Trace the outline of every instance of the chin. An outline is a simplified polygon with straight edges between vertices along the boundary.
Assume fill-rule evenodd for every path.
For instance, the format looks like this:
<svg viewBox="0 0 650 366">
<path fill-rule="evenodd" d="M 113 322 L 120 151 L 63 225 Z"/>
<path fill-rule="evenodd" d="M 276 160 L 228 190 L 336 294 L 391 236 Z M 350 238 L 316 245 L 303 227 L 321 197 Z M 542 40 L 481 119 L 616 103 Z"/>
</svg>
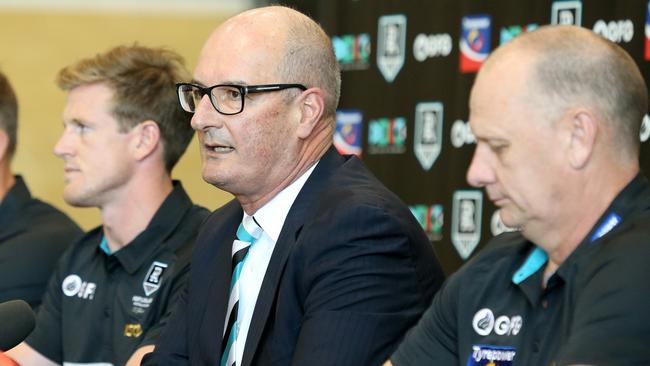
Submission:
<svg viewBox="0 0 650 366">
<path fill-rule="evenodd" d="M 63 198 L 66 203 L 72 206 L 77 207 L 91 207 L 95 206 L 88 197 L 82 194 L 76 194 L 72 192 L 64 192 Z"/>
</svg>

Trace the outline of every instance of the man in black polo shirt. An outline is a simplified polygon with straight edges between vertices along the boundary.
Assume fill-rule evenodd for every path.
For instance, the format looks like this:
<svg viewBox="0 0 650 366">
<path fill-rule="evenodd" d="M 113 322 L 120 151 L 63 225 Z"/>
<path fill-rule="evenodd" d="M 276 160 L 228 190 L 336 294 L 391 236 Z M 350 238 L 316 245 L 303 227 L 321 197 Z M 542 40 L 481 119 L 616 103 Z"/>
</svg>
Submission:
<svg viewBox="0 0 650 366">
<path fill-rule="evenodd" d="M 184 283 L 195 236 L 200 224 L 207 215 L 207 210 L 193 205 L 179 182 L 170 180 L 171 170 L 185 150 L 193 134 L 187 114 L 179 108 L 173 83 L 189 78 L 181 57 L 171 51 L 137 46 L 123 46 L 78 62 L 61 70 L 58 76 L 58 85 L 69 93 L 63 114 L 64 131 L 53 152 L 64 160 L 65 180 L 64 199 L 74 206 L 97 207 L 101 210 L 102 226 L 90 231 L 63 256 L 51 281 L 38 316 L 36 330 L 22 343 L 7 354 L 23 365 L 88 364 L 115 365 L 139 365 L 141 357 L 151 350 L 170 312 L 170 308 Z"/>
<path fill-rule="evenodd" d="M 473 186 L 484 187 L 489 197 L 500 209 L 501 218 L 506 225 L 520 228 L 520 232 L 505 234 L 496 238 L 478 255 L 449 279 L 417 326 L 411 330 L 391 359 L 393 365 L 556 365 L 579 364 L 604 365 L 650 365 L 650 264 L 650 185 L 639 171 L 640 125 L 648 106 L 648 94 L 644 80 L 633 60 L 618 46 L 585 29 L 571 26 L 544 27 L 519 37 L 494 52 L 480 70 L 470 97 L 470 122 L 478 143 L 467 176 Z"/>
<path fill-rule="evenodd" d="M 11 167 L 11 162 L 15 153 L 17 138 L 18 112 L 17 103 L 14 91 L 5 75 L 0 72 L 0 286 L 0 302 L 21 298 L 35 308 L 39 305 L 49 279 L 58 259 L 68 246 L 82 234 L 81 229 L 63 213 L 50 205 L 32 197 L 22 177 L 13 173 Z"/>
</svg>

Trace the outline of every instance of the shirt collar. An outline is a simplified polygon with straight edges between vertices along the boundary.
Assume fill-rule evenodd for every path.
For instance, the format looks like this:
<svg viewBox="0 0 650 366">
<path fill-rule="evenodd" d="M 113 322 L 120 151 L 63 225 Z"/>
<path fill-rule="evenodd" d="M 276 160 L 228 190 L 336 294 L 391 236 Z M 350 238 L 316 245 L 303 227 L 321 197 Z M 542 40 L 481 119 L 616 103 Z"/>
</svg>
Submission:
<svg viewBox="0 0 650 366">
<path fill-rule="evenodd" d="M 638 207 L 648 201 L 641 198 L 650 194 L 649 184 L 646 178 L 642 174 L 638 174 L 635 178 L 631 180 L 612 202 L 608 208 L 576 249 L 558 269 L 556 273 L 562 277 L 570 276 L 566 272 L 571 266 L 567 264 L 575 260 L 581 256 L 582 251 L 587 250 L 585 242 L 593 242 L 604 236 L 616 226 L 627 216 L 640 208 Z M 547 253 L 539 247 L 535 246 L 526 259 L 521 267 L 519 267 L 512 277 L 512 282 L 518 285 L 530 277 L 544 266 L 548 259 Z"/>
<path fill-rule="evenodd" d="M 318 163 L 318 161 L 306 171 L 296 180 L 280 192 L 262 207 L 254 214 L 254 218 L 264 231 L 269 235 L 273 242 L 277 242 L 285 220 L 297 196 Z M 243 216 L 248 216 L 245 212 Z"/>
<path fill-rule="evenodd" d="M 128 244 L 112 254 L 118 260 L 128 273 L 134 273 L 146 262 L 150 260 L 152 255 L 159 249 L 161 244 L 178 229 L 178 226 L 187 212 L 192 206 L 192 202 L 179 181 L 173 181 L 173 189 L 155 213 L 147 227 Z"/>
</svg>

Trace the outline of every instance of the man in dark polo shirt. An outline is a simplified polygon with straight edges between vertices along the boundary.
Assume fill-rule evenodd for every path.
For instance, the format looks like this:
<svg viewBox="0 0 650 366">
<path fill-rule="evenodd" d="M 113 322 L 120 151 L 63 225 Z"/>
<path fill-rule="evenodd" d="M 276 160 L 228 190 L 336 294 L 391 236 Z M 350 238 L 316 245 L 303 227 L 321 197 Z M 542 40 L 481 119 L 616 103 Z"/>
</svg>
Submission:
<svg viewBox="0 0 650 366">
<path fill-rule="evenodd" d="M 53 151 L 64 160 L 65 179 L 64 198 L 71 205 L 100 208 L 103 225 L 88 233 L 64 254 L 50 283 L 37 318 L 36 328 L 26 341 L 7 353 L 22 365 L 88 364 L 103 365 L 139 365 L 143 355 L 152 350 L 187 274 L 190 255 L 199 225 L 207 215 L 207 210 L 193 205 L 179 182 L 170 180 L 171 170 L 185 150 L 193 135 L 188 116 L 177 104 L 174 83 L 189 78 L 181 57 L 172 51 L 135 46 L 121 46 L 61 69 L 57 80 L 59 87 L 69 92 L 63 115 L 64 131 Z"/>
<path fill-rule="evenodd" d="M 14 91 L 5 75 L 0 72 L 0 302 L 21 298 L 35 308 L 39 305 L 49 279 L 58 259 L 68 246 L 82 234 L 81 229 L 63 213 L 50 205 L 32 197 L 22 177 L 13 173 L 11 167 L 11 162 L 16 150 L 18 118 L 18 108 Z"/>
<path fill-rule="evenodd" d="M 499 208 L 504 223 L 521 231 L 496 237 L 484 250 L 449 279 L 419 323 L 407 336 L 390 360 L 394 366 L 433 365 L 650 365 L 650 264 L 650 186 L 639 170 L 640 126 L 648 107 L 647 88 L 641 73 L 630 56 L 618 46 L 585 29 L 572 26 L 544 27 L 519 37 L 495 51 L 481 68 L 471 93 L 470 104 L 470 122 L 478 143 L 467 175 L 470 185 L 485 188 L 489 197 Z"/>
</svg>

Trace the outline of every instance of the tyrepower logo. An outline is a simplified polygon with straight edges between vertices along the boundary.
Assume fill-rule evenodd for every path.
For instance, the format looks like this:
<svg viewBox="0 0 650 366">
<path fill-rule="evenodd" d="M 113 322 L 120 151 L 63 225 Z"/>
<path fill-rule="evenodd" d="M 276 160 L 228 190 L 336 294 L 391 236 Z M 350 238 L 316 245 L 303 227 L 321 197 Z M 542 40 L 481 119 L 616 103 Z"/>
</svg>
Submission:
<svg viewBox="0 0 650 366">
<path fill-rule="evenodd" d="M 460 53 L 460 73 L 466 73 L 477 72 L 487 57 L 490 51 L 491 19 L 488 15 L 463 16 L 461 23 L 461 38 L 459 43 Z"/>
</svg>

